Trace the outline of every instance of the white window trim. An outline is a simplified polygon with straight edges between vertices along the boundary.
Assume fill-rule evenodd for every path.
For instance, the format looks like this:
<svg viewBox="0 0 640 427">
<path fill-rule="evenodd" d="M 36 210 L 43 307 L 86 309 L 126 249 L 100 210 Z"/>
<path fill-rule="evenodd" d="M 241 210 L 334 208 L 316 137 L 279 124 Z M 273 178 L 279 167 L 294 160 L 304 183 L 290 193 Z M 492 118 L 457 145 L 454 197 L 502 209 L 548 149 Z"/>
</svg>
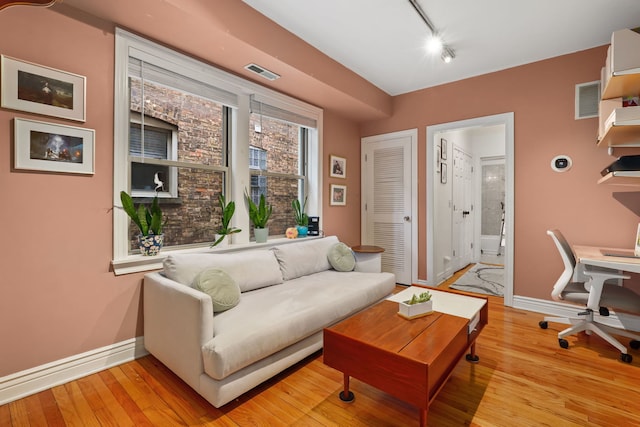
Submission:
<svg viewBox="0 0 640 427">
<path fill-rule="evenodd" d="M 184 75 L 195 76 L 209 83 L 238 95 L 238 105 L 234 112 L 230 133 L 232 141 L 230 152 L 229 200 L 243 201 L 245 189 L 250 188 L 249 155 L 249 121 L 250 97 L 280 108 L 314 119 L 318 127 L 309 131 L 309 159 L 316 159 L 308 164 L 307 177 L 308 211 L 322 217 L 322 146 L 323 110 L 316 107 L 223 71 L 116 27 L 115 48 L 114 117 L 114 134 L 113 253 L 112 268 L 115 275 L 159 269 L 166 254 L 180 252 L 190 252 L 231 251 L 246 247 L 253 247 L 249 234 L 250 226 L 248 216 L 240 209 L 234 217 L 234 226 L 243 229 L 241 233 L 235 234 L 233 247 L 225 249 L 210 249 L 207 243 L 187 249 L 163 249 L 160 256 L 150 257 L 128 254 L 128 218 L 121 205 L 120 191 L 129 189 L 128 137 L 129 127 L 129 109 L 120 107 L 128 104 L 128 59 L 130 51 L 141 52 L 149 58 L 156 58 L 165 63 L 178 65 Z M 285 243 L 286 239 L 272 239 L 269 244 Z"/>
</svg>

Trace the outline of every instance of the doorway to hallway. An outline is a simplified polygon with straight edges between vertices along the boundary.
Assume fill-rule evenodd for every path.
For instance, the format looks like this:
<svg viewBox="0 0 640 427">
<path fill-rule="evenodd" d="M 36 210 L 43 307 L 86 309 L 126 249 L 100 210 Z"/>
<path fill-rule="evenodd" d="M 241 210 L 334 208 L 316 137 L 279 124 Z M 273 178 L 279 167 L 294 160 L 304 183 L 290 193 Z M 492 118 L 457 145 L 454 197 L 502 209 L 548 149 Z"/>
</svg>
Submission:
<svg viewBox="0 0 640 427">
<path fill-rule="evenodd" d="M 455 195 L 452 188 L 446 185 L 451 179 L 442 176 L 443 170 L 448 172 L 454 169 L 448 154 L 444 160 L 438 149 L 442 147 L 441 140 L 445 134 L 499 127 L 501 136 L 500 141 L 505 161 L 504 245 L 501 249 L 501 255 L 505 269 L 504 305 L 511 306 L 513 302 L 513 221 L 514 131 L 513 112 L 497 115 L 477 118 L 427 127 L 427 226 L 426 234 L 427 248 L 427 285 L 435 286 L 455 272 L 460 266 L 454 263 L 453 242 L 453 207 Z M 481 215 L 475 215 L 472 228 L 473 238 L 473 262 L 481 262 Z M 474 142 L 456 137 L 457 142 L 474 155 L 474 171 L 480 170 L 480 158 L 487 155 L 487 151 L 478 151 L 478 147 L 473 147 Z M 475 191 L 474 202 L 470 209 L 478 213 L 481 204 L 480 195 L 480 179 L 474 179 Z M 455 141 L 447 141 L 446 146 L 453 147 Z"/>
</svg>

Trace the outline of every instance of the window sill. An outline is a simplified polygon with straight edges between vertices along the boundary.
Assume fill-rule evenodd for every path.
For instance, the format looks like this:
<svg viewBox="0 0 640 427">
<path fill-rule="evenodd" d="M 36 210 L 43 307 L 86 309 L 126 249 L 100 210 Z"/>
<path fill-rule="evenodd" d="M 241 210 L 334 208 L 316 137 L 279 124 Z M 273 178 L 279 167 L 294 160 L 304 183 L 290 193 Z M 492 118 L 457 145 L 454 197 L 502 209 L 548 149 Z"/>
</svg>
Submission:
<svg viewBox="0 0 640 427">
<path fill-rule="evenodd" d="M 210 248 L 208 246 L 192 247 L 185 249 L 163 249 L 158 256 L 131 255 L 125 258 L 111 261 L 111 270 L 116 276 L 128 274 L 158 270 L 163 269 L 163 262 L 166 257 L 172 254 L 201 253 L 206 253 L 210 254 L 217 253 L 229 253 L 238 251 L 273 247 L 303 240 L 312 240 L 320 238 L 322 236 L 315 236 L 299 239 L 289 239 L 281 237 L 270 239 L 265 243 L 259 243 L 252 242 L 241 244 L 234 244 L 222 247 Z"/>
</svg>

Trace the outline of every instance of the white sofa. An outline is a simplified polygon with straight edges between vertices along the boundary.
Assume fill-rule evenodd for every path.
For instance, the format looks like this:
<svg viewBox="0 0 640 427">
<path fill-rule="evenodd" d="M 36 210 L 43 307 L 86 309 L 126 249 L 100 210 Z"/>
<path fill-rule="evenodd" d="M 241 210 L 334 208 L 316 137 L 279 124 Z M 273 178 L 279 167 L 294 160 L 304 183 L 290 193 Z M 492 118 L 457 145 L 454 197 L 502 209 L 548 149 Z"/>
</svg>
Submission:
<svg viewBox="0 0 640 427">
<path fill-rule="evenodd" d="M 332 269 L 327 257 L 328 252 L 338 241 L 336 236 L 297 241 L 267 249 L 255 249 L 223 254 L 192 254 L 170 255 L 164 260 L 164 271 L 144 275 L 144 337 L 146 349 L 213 405 L 220 407 L 290 366 L 322 348 L 322 329 L 327 327 L 387 297 L 395 287 L 395 275 L 388 273 L 342 272 Z M 239 303 L 233 308 L 213 314 L 212 296 L 191 287 L 200 271 L 215 267 L 225 271 L 241 289 Z"/>
</svg>

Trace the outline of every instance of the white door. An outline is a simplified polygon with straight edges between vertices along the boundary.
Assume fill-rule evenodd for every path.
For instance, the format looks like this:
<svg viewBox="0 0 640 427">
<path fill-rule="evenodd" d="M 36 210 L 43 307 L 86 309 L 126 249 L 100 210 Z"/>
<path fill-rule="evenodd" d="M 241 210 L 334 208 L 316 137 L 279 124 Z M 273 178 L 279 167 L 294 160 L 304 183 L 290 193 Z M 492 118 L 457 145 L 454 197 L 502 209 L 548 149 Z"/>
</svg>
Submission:
<svg viewBox="0 0 640 427">
<path fill-rule="evenodd" d="M 418 133 L 409 131 L 362 139 L 362 244 L 379 246 L 385 249 L 382 255 L 382 270 L 396 274 L 396 283 L 411 285 L 413 275 L 412 256 L 414 229 L 418 227 L 414 220 L 414 208 L 412 201 L 412 174 L 413 169 L 412 154 Z"/>
<path fill-rule="evenodd" d="M 461 269 L 473 261 L 473 227 L 474 221 L 473 196 L 472 192 L 473 188 L 473 166 L 472 157 L 454 145 L 453 150 L 453 181 L 452 185 L 453 197 L 453 222 L 452 239 L 453 255 L 455 270 Z"/>
</svg>

